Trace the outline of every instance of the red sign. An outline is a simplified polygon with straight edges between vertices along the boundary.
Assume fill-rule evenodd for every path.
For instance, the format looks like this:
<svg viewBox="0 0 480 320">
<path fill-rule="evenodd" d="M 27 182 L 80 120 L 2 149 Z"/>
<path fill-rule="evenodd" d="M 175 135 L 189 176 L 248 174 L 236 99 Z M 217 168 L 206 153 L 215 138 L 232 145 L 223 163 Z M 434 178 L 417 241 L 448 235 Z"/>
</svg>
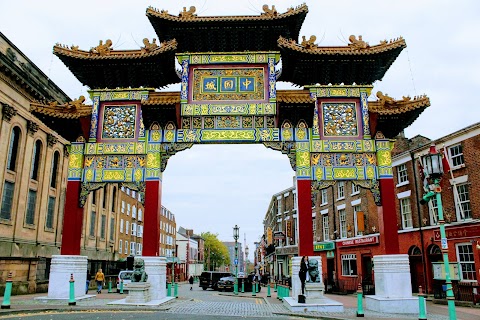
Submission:
<svg viewBox="0 0 480 320">
<path fill-rule="evenodd" d="M 371 236 L 346 240 L 341 241 L 336 243 L 338 247 L 358 246 L 361 245 L 366 245 L 375 244 L 379 243 L 379 236 L 377 235 L 375 236 Z"/>
<path fill-rule="evenodd" d="M 458 239 L 473 238 L 477 237 L 480 233 L 480 225 L 469 225 L 471 226 L 466 225 L 468 226 L 455 227 L 451 228 L 451 227 L 446 228 L 446 238 L 451 239 Z M 433 231 L 434 235 L 434 240 L 436 241 L 440 241 L 441 239 L 440 230 L 435 230 Z"/>
</svg>

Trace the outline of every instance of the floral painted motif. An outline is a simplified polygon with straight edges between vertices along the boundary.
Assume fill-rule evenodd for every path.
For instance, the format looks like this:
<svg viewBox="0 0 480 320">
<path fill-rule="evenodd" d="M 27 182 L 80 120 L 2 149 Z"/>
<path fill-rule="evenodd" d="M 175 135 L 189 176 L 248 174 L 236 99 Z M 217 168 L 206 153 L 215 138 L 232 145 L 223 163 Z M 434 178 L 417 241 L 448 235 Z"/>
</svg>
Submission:
<svg viewBox="0 0 480 320">
<path fill-rule="evenodd" d="M 102 139 L 131 139 L 135 138 L 136 107 L 134 104 L 129 106 L 105 106 L 103 120 L 103 126 Z"/>
</svg>

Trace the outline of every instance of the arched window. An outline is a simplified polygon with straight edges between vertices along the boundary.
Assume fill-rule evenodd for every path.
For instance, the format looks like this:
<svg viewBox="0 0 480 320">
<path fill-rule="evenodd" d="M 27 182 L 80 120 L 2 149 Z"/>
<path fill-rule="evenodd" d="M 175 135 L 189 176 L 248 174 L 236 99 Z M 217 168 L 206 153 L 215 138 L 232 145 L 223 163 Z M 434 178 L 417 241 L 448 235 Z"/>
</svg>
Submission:
<svg viewBox="0 0 480 320">
<path fill-rule="evenodd" d="M 422 253 L 419 247 L 417 246 L 412 246 L 409 250 L 409 255 L 412 256 L 421 256 L 422 254 Z"/>
<path fill-rule="evenodd" d="M 38 181 L 38 177 L 42 148 L 42 143 L 39 139 L 35 143 L 34 151 L 33 153 L 32 160 L 31 175 L 31 179 L 37 181 Z"/>
<path fill-rule="evenodd" d="M 60 154 L 57 150 L 56 152 L 55 150 L 53 158 L 52 163 L 50 186 L 52 188 L 56 188 L 57 182 L 58 168 L 60 156 Z"/>
<path fill-rule="evenodd" d="M 12 171 L 16 171 L 16 162 L 18 154 L 19 145 L 20 139 L 20 128 L 16 126 L 16 127 L 13 128 L 12 133 L 10 139 L 10 143 L 8 152 L 8 156 L 7 169 Z"/>
</svg>

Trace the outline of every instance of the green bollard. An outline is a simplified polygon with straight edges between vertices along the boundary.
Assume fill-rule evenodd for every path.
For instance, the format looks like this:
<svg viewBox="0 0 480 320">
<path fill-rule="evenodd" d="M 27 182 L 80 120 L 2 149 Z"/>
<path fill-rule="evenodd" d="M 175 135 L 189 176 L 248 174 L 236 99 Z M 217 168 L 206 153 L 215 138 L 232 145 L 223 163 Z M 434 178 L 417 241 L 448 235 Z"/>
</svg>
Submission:
<svg viewBox="0 0 480 320">
<path fill-rule="evenodd" d="M 108 293 L 112 293 L 112 280 L 110 277 L 108 284 Z"/>
<path fill-rule="evenodd" d="M 282 300 L 283 296 L 283 289 L 285 289 L 281 286 L 278 286 L 277 289 L 277 298 L 280 300 Z"/>
<path fill-rule="evenodd" d="M 123 294 L 124 293 L 123 284 L 123 279 L 121 279 L 120 282 L 120 294 Z"/>
<path fill-rule="evenodd" d="M 274 286 L 274 292 L 277 292 L 277 284 L 275 281 Z"/>
<path fill-rule="evenodd" d="M 255 283 L 252 283 L 252 296 L 256 296 Z"/>
<path fill-rule="evenodd" d="M 268 283 L 267 286 L 267 297 L 271 297 L 271 292 L 270 283 Z"/>
<path fill-rule="evenodd" d="M 76 305 L 75 296 L 75 285 L 74 287 L 75 282 L 73 277 L 73 273 L 72 273 L 70 278 L 70 282 L 69 299 L 68 305 L 72 306 L 75 305 Z"/>
<path fill-rule="evenodd" d="M 242 287 L 241 292 L 244 293 L 245 292 L 244 289 L 244 279 L 242 279 Z"/>
<path fill-rule="evenodd" d="M 427 319 L 426 310 L 425 294 L 423 294 L 422 286 L 419 286 L 419 295 L 418 293 L 419 301 L 419 320 L 425 320 Z"/>
<path fill-rule="evenodd" d="M 167 296 L 169 297 L 173 296 L 171 294 L 172 284 L 170 283 L 168 283 L 167 290 Z"/>
<path fill-rule="evenodd" d="M 364 317 L 363 304 L 363 293 L 361 284 L 359 282 L 357 290 L 357 311 L 356 316 L 359 317 Z"/>
<path fill-rule="evenodd" d="M 12 288 L 12 274 L 13 273 L 9 272 L 8 277 L 6 281 L 5 289 L 4 294 L 4 298 L 1 307 L 1 309 L 10 309 L 10 300 Z"/>
<path fill-rule="evenodd" d="M 178 283 L 174 283 L 174 297 L 177 298 L 178 298 Z"/>
</svg>

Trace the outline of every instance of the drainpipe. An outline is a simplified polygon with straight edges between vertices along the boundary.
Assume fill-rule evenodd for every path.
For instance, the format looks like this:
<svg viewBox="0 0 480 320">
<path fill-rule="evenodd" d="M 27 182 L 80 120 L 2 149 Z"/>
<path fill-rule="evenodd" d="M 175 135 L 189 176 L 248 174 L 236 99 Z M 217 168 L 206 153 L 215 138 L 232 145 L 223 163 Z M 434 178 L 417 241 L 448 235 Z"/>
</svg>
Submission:
<svg viewBox="0 0 480 320">
<path fill-rule="evenodd" d="M 422 227 L 421 212 L 422 205 L 420 203 L 420 198 L 418 185 L 417 180 L 417 169 L 415 161 L 413 152 L 410 151 L 410 154 L 412 162 L 413 167 L 414 179 L 415 193 L 417 208 L 417 212 L 419 223 L 419 227 L 420 237 L 422 249 L 422 259 L 423 271 L 424 275 L 423 275 L 425 287 L 425 292 L 428 293 L 429 289 L 429 287 L 427 283 L 427 269 L 425 261 L 426 261 L 425 255 L 424 236 Z"/>
</svg>

